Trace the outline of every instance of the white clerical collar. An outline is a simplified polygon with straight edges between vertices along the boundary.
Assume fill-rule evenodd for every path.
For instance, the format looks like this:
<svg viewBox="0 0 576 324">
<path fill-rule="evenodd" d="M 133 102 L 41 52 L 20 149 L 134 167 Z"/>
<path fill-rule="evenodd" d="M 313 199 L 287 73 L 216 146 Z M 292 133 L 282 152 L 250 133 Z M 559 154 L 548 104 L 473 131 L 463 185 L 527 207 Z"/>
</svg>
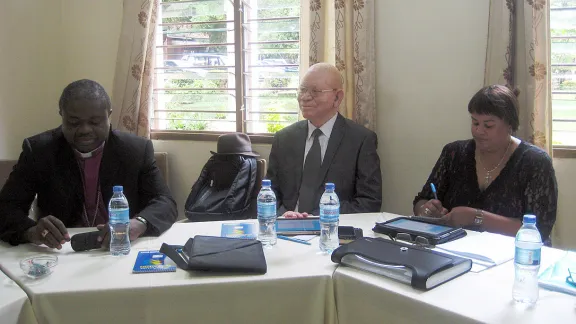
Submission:
<svg viewBox="0 0 576 324">
<path fill-rule="evenodd" d="M 83 153 L 75 149 L 74 150 L 76 153 L 78 155 L 83 159 L 91 158 L 94 154 L 103 148 L 105 144 L 105 140 L 100 146 L 93 150 L 89 152 L 85 153 Z"/>
<path fill-rule="evenodd" d="M 333 129 L 335 122 L 338 116 L 337 112 L 334 116 L 327 121 L 320 127 L 319 127 L 323 134 L 324 135 L 328 138 L 330 138 L 331 133 Z M 308 120 L 308 140 L 312 135 L 313 131 L 317 128 Z"/>
</svg>

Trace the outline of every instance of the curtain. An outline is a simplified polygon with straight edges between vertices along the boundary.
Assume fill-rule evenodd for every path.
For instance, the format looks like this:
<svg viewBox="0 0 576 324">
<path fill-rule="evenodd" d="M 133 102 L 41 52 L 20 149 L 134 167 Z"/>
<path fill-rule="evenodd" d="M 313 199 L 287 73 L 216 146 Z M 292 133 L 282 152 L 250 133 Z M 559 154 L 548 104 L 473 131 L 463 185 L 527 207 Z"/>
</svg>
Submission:
<svg viewBox="0 0 576 324">
<path fill-rule="evenodd" d="M 303 21 L 302 25 L 309 28 L 308 42 L 302 40 L 302 44 L 309 43 L 309 48 L 303 47 L 302 66 L 306 66 L 305 59 L 308 59 L 308 66 L 321 62 L 332 63 L 337 67 L 343 77 L 345 99 L 339 108 L 343 115 L 370 129 L 375 129 L 375 75 L 374 24 L 374 0 L 309 0 L 309 13 L 302 12 Z M 308 58 L 304 55 L 308 51 Z"/>
<path fill-rule="evenodd" d="M 119 43 L 112 100 L 116 116 L 114 120 L 117 129 L 148 138 L 150 134 L 149 116 L 153 106 L 153 97 L 152 93 L 154 72 L 153 71 L 155 38 L 156 28 L 155 24 L 158 5 L 158 0 L 124 0 L 122 27 Z"/>
<path fill-rule="evenodd" d="M 519 98 L 520 108 L 519 114 L 520 120 L 520 126 L 518 136 L 542 148 L 552 155 L 551 79 L 550 67 L 549 0 L 490 0 L 490 10 L 485 78 L 485 85 L 496 84 L 504 84 L 511 88 L 516 88 L 520 90 Z"/>
</svg>

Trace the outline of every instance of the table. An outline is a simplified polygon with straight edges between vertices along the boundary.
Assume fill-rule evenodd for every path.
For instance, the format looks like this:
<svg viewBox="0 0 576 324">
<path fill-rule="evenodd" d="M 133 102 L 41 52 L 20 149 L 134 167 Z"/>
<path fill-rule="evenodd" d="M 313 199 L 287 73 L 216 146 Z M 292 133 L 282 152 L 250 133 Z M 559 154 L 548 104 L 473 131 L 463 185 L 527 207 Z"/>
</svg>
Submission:
<svg viewBox="0 0 576 324">
<path fill-rule="evenodd" d="M 39 323 L 191 323 L 336 323 L 336 315 L 332 276 L 336 266 L 327 255 L 319 254 L 318 239 L 314 239 L 311 246 L 280 240 L 275 248 L 265 251 L 269 272 L 264 275 L 235 275 L 191 272 L 180 270 L 171 273 L 131 274 L 137 251 L 159 249 L 163 242 L 170 244 L 184 244 L 188 238 L 198 234 L 220 236 L 221 222 L 207 223 L 177 223 L 159 238 L 141 238 L 134 242 L 130 255 L 126 257 L 112 257 L 105 251 L 73 252 L 67 243 L 61 251 L 54 251 L 29 244 L 16 247 L 0 246 L 0 269 L 24 286 L 30 298 Z M 41 253 L 53 253 L 58 255 L 59 263 L 52 274 L 43 280 L 32 283 L 25 278 L 18 265 L 18 260 Z M 71 234 L 87 231 L 91 229 L 71 229 Z"/>
<path fill-rule="evenodd" d="M 39 323 L 201 323 L 462 323 L 576 323 L 576 297 L 540 289 L 540 299 L 535 307 L 527 309 L 516 308 L 511 297 L 514 272 L 512 261 L 479 273 L 468 273 L 427 292 L 419 291 L 393 280 L 346 267 L 336 267 L 327 255 L 318 254 L 318 238 L 314 239 L 311 246 L 280 240 L 275 248 L 265 251 L 268 267 L 267 275 L 233 275 L 190 272 L 179 270 L 175 273 L 131 274 L 137 251 L 158 249 L 162 243 L 181 244 L 196 234 L 219 236 L 221 222 L 207 223 L 177 223 L 160 238 L 142 238 L 134 242 L 131 254 L 126 257 L 113 257 L 101 250 L 75 254 L 67 243 L 62 251 L 53 251 L 32 245 L 14 247 L 0 246 L 0 269 L 21 285 L 26 290 Z M 23 276 L 17 260 L 39 253 L 56 253 L 59 257 L 59 264 L 52 275 L 40 281 L 32 281 Z M 370 214 L 341 215 L 340 225 L 352 225 L 362 228 L 365 236 L 383 236 L 372 232 L 373 222 L 386 220 L 398 216 L 391 214 Z M 563 254 L 560 250 L 543 248 L 543 269 Z M 73 229 L 72 233 L 84 232 L 91 229 Z"/>
<path fill-rule="evenodd" d="M 526 309 L 515 305 L 511 296 L 514 279 L 514 265 L 512 260 L 499 266 L 477 273 L 468 273 L 429 291 L 420 291 L 406 285 L 387 278 L 347 267 L 338 267 L 333 276 L 337 305 L 338 320 L 340 324 L 383 323 L 550 323 L 576 323 L 576 297 L 541 289 L 539 292 L 540 296 L 536 307 Z M 563 255 L 564 251 L 544 247 L 542 251 L 542 264 L 541 269 L 545 269 Z M 365 236 L 374 236 L 370 229 L 372 225 L 365 220 L 362 224 Z M 390 219 L 397 216 L 390 214 L 382 214 L 380 220 Z M 469 232 L 469 235 L 476 235 L 476 232 Z"/>
<path fill-rule="evenodd" d="M 13 281 L 4 274 L 0 272 L 0 323 L 5 324 L 33 324 L 37 323 L 28 297 L 24 291 Z"/>
</svg>

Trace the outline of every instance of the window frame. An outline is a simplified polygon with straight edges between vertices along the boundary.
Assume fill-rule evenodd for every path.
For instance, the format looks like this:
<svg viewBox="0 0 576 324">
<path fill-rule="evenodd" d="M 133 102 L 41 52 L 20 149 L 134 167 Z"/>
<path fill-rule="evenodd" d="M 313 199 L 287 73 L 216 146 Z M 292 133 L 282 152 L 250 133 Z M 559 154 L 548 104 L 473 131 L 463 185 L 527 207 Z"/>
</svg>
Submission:
<svg viewBox="0 0 576 324">
<path fill-rule="evenodd" d="M 552 154 L 553 158 L 576 158 L 576 142 L 574 145 L 552 144 Z M 563 7 L 559 8 L 550 8 L 550 13 L 553 11 L 560 11 L 567 10 L 576 12 L 576 7 Z M 576 95 L 576 91 L 570 90 L 566 91 L 560 90 L 551 90 L 551 95 L 556 94 L 564 93 L 565 94 L 572 94 Z M 551 108 L 552 118 L 552 137 L 554 130 L 554 122 L 564 120 L 561 118 L 554 118 L 554 107 L 552 104 Z M 554 66 L 575 66 L 575 63 L 563 63 L 558 64 L 550 63 L 549 70 L 551 72 Z M 576 35 L 572 35 L 570 36 L 550 36 L 551 40 L 555 38 L 572 39 L 576 39 Z M 552 42 L 550 42 L 550 54 L 552 54 Z M 576 120 L 570 120 L 570 122 L 576 123 Z M 553 76 L 552 72 L 550 78 Z M 553 141 L 553 136 L 551 140 Z"/>
<path fill-rule="evenodd" d="M 252 143 L 259 144 L 272 144 L 275 134 L 271 133 L 246 133 L 246 86 L 244 78 L 247 68 L 244 63 L 246 60 L 246 52 L 243 48 L 245 43 L 244 32 L 245 14 L 243 8 L 250 6 L 242 0 L 229 0 L 233 5 L 234 9 L 234 38 L 235 64 L 234 68 L 235 78 L 235 93 L 240 95 L 236 95 L 236 105 L 235 109 L 236 113 L 236 132 L 240 132 L 248 135 Z M 198 131 L 176 130 L 167 130 L 150 128 L 150 138 L 154 140 L 177 140 L 200 141 L 217 141 L 219 136 L 233 132 L 215 131 Z M 157 109 L 154 108 L 151 113 L 154 117 Z M 301 119 L 301 112 L 298 113 L 297 121 Z M 159 26 L 162 26 L 162 20 L 158 19 Z M 299 43 L 302 44 L 302 37 L 300 33 Z M 163 2 L 159 1 L 158 6 L 161 7 Z M 302 16 L 301 13 L 299 17 L 301 23 Z M 150 122 L 151 126 L 154 126 L 154 122 Z M 156 51 L 156 44 L 153 49 Z M 188 1 L 181 1 L 185 3 Z M 299 48 L 301 53 L 301 46 Z"/>
</svg>

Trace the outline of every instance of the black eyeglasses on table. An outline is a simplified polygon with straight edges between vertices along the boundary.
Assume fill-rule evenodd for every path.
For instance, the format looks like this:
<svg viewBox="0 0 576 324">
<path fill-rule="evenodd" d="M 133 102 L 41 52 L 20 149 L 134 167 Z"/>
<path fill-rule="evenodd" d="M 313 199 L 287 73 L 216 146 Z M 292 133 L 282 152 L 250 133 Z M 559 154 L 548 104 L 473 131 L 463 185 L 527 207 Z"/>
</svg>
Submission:
<svg viewBox="0 0 576 324">
<path fill-rule="evenodd" d="M 434 245 L 430 243 L 428 239 L 422 236 L 414 236 L 410 234 L 406 233 L 397 233 L 395 237 L 390 235 L 389 236 L 391 240 L 396 241 L 404 242 L 413 244 L 414 245 L 426 248 L 432 248 L 436 247 Z"/>
</svg>

